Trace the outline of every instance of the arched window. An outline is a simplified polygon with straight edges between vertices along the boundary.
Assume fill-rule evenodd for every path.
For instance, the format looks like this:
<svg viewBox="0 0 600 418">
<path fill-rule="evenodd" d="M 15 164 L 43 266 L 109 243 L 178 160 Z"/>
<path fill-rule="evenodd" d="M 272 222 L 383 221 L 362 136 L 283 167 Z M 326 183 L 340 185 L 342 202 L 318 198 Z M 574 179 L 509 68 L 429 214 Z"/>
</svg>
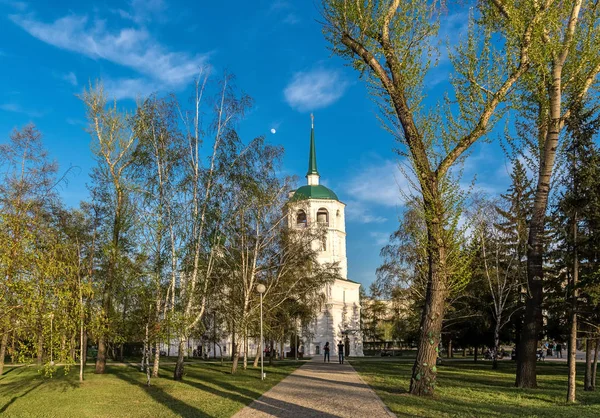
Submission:
<svg viewBox="0 0 600 418">
<path fill-rule="evenodd" d="M 306 213 L 302 210 L 298 210 L 297 214 L 296 215 L 296 223 L 297 227 L 305 227 L 307 224 L 307 218 Z"/>
<path fill-rule="evenodd" d="M 317 221 L 319 225 L 328 226 L 329 226 L 329 220 L 328 211 L 324 208 L 320 208 L 317 213 Z"/>
</svg>

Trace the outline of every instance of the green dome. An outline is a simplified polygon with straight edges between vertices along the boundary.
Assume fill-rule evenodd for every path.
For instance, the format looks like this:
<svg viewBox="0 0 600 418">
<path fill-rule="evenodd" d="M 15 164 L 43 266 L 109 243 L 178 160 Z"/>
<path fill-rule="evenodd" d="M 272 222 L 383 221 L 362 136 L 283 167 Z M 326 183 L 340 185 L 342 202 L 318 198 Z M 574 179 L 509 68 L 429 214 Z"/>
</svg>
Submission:
<svg viewBox="0 0 600 418">
<path fill-rule="evenodd" d="M 314 186 L 310 185 L 306 185 L 297 189 L 292 198 L 293 200 L 316 199 L 322 199 L 339 200 L 336 194 L 331 190 L 324 186 L 320 185 Z"/>
</svg>

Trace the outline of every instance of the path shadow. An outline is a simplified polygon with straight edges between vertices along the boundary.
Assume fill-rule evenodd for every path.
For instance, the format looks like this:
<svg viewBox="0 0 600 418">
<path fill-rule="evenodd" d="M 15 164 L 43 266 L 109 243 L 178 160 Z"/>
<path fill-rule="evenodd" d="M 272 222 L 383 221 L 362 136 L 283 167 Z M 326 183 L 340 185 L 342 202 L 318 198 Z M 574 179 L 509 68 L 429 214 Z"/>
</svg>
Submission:
<svg viewBox="0 0 600 418">
<path fill-rule="evenodd" d="M 338 418 L 338 415 L 330 414 L 322 411 L 283 401 L 266 396 L 263 395 L 257 400 L 248 406 L 249 409 L 263 412 L 272 416 L 284 418 L 312 417 L 327 418 Z M 240 418 L 246 416 L 253 416 L 254 414 L 248 410 L 247 414 L 243 409 L 239 414 Z M 238 417 L 238 415 L 234 415 L 234 417 Z"/>
<path fill-rule="evenodd" d="M 254 401 L 258 396 L 252 392 L 251 393 L 255 396 L 250 396 L 239 393 L 217 389 L 217 388 L 207 385 L 197 381 L 183 380 L 180 382 L 200 390 L 210 393 L 219 397 L 226 398 L 233 401 L 238 402 L 244 405 L 247 405 Z M 233 391 L 244 392 L 237 387 L 232 386 Z M 218 385 L 222 387 L 228 385 Z"/>
<path fill-rule="evenodd" d="M 120 379 L 135 386 L 141 387 L 145 393 L 152 397 L 157 402 L 167 407 L 176 414 L 183 417 L 211 417 L 201 410 L 182 401 L 165 392 L 165 391 L 155 386 L 151 386 L 149 387 L 135 379 L 126 373 L 121 372 L 117 372 L 113 374 Z"/>
</svg>

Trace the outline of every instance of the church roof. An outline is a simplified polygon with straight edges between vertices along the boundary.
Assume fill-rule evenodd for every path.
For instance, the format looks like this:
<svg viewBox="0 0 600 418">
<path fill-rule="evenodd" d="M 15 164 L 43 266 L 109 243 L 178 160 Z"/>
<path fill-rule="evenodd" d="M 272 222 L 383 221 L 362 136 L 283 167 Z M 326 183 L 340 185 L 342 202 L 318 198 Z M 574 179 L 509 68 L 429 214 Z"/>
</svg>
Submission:
<svg viewBox="0 0 600 418">
<path fill-rule="evenodd" d="M 317 169 L 316 150 L 314 135 L 314 117 L 311 113 L 311 126 L 310 145 L 308 167 L 307 177 L 309 184 L 301 187 L 296 190 L 291 200 L 318 199 L 326 199 L 339 201 L 339 199 L 335 193 L 330 189 L 324 186 L 318 184 L 319 173 Z"/>
<path fill-rule="evenodd" d="M 336 194 L 330 189 L 324 186 L 320 185 L 306 185 L 297 189 L 292 198 L 293 200 L 316 199 L 320 199 L 339 200 Z"/>
</svg>

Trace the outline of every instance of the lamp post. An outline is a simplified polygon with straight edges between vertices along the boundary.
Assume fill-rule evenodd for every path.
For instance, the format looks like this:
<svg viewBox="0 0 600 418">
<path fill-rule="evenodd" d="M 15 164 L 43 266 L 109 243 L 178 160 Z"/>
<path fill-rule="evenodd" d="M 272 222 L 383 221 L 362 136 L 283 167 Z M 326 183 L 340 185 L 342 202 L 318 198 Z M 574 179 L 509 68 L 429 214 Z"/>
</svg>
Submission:
<svg viewBox="0 0 600 418">
<path fill-rule="evenodd" d="M 260 337 L 261 359 L 261 380 L 264 380 L 264 359 L 263 336 L 263 294 L 266 290 L 266 287 L 262 284 L 257 284 L 256 289 L 260 295 Z"/>
</svg>

